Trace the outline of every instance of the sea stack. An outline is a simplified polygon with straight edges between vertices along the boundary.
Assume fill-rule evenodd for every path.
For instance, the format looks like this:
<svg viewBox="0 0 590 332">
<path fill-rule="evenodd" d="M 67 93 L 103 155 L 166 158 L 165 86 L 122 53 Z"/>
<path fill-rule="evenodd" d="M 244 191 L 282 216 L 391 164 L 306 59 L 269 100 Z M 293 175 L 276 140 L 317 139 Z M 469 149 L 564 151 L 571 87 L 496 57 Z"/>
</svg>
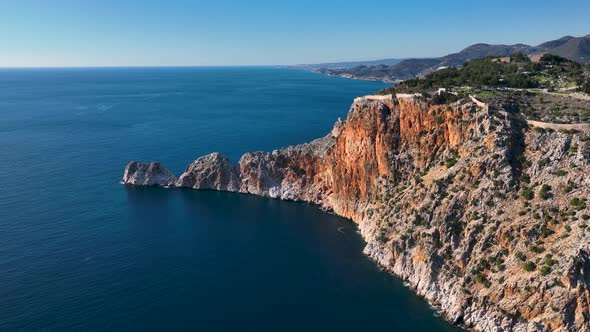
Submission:
<svg viewBox="0 0 590 332">
<path fill-rule="evenodd" d="M 177 180 L 175 176 L 165 168 L 158 162 L 149 162 L 145 163 L 137 161 L 132 161 L 126 166 L 122 180 L 122 183 L 131 185 L 142 186 L 173 186 Z"/>
</svg>

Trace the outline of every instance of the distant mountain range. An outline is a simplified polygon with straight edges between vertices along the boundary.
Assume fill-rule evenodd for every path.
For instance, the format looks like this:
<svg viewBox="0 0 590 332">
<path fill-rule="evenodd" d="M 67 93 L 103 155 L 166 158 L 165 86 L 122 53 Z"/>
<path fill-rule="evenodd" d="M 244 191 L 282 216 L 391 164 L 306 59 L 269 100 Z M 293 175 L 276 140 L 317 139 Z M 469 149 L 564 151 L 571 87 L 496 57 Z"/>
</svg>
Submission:
<svg viewBox="0 0 590 332">
<path fill-rule="evenodd" d="M 506 45 L 493 45 L 481 43 L 472 45 L 459 52 L 436 58 L 396 59 L 389 59 L 360 62 L 349 62 L 294 66 L 292 67 L 315 71 L 332 76 L 392 82 L 419 77 L 444 67 L 459 66 L 468 61 L 487 56 L 506 56 L 514 53 L 535 54 L 551 53 L 582 63 L 590 63 L 590 34 L 583 37 L 566 36 L 559 39 L 546 42 L 536 46 L 522 44 Z"/>
<path fill-rule="evenodd" d="M 295 65 L 294 67 L 311 70 L 323 68 L 324 69 L 345 69 L 362 66 L 373 66 L 382 65 L 389 66 L 394 65 L 402 61 L 403 59 L 390 58 L 386 59 L 375 60 L 363 61 L 341 62 L 326 63 L 314 64 L 305 64 Z"/>
</svg>

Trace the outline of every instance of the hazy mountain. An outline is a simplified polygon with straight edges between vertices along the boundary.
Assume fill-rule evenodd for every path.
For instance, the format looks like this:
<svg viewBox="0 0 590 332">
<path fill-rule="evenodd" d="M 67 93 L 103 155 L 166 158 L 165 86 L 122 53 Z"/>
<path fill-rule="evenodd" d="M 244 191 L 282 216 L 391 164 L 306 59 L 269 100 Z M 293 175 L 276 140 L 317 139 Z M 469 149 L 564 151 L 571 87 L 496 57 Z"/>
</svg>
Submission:
<svg viewBox="0 0 590 332">
<path fill-rule="evenodd" d="M 570 38 L 565 42 L 558 46 L 548 51 L 548 53 L 556 54 L 569 59 L 583 63 L 590 63 L 590 35 L 585 35 L 587 36 L 576 38 Z"/>
<path fill-rule="evenodd" d="M 350 66 L 333 66 L 336 64 L 296 66 L 300 68 L 307 69 L 333 76 L 339 76 L 352 78 L 388 81 L 398 81 L 425 75 L 442 67 L 459 66 L 467 61 L 488 56 L 504 56 L 516 53 L 532 54 L 549 53 L 557 55 L 576 61 L 584 63 L 590 63 L 590 35 L 583 37 L 566 36 L 559 39 L 546 42 L 536 46 L 532 46 L 524 44 L 504 45 L 495 45 L 480 43 L 469 46 L 459 52 L 436 58 L 406 59 L 393 64 L 386 63 L 382 60 L 373 61 L 373 65 L 369 62 L 364 62 L 354 66 L 354 62 L 345 63 Z"/>
<path fill-rule="evenodd" d="M 306 69 L 316 69 L 320 68 L 329 69 L 341 69 L 357 67 L 362 66 L 374 66 L 381 65 L 390 66 L 399 63 L 403 59 L 389 58 L 387 59 L 374 60 L 364 61 L 336 62 L 331 63 L 309 64 L 303 64 L 292 66 L 294 67 Z"/>
<path fill-rule="evenodd" d="M 574 39 L 576 38 L 572 36 L 566 36 L 559 39 L 551 41 L 546 42 L 539 45 L 538 47 L 548 49 L 550 49 L 558 47 L 568 42 L 569 40 Z"/>
</svg>

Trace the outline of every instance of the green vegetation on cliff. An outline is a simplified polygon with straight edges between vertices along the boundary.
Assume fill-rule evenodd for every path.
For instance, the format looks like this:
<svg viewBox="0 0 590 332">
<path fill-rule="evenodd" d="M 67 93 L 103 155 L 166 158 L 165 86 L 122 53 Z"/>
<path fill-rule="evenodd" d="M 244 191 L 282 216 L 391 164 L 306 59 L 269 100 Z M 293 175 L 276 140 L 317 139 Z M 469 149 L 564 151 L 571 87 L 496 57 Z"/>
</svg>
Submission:
<svg viewBox="0 0 590 332">
<path fill-rule="evenodd" d="M 418 93 L 431 93 L 440 88 L 460 88 L 464 87 L 479 88 L 496 88 L 525 89 L 538 88 L 552 90 L 563 88 L 579 87 L 580 91 L 590 87 L 590 66 L 581 64 L 558 56 L 547 54 L 542 56 L 539 62 L 533 62 L 526 56 L 522 54 L 514 54 L 506 58 L 499 58 L 487 57 L 466 62 L 461 68 L 450 67 L 433 72 L 422 78 L 407 80 L 384 90 L 380 93 L 391 93 L 392 91 Z"/>
<path fill-rule="evenodd" d="M 520 53 L 501 58 L 487 57 L 466 62 L 461 68 L 450 67 L 433 72 L 422 78 L 407 80 L 380 91 L 379 94 L 403 93 L 417 93 L 423 95 L 433 105 L 448 104 L 469 96 L 474 96 L 497 109 L 525 115 L 527 119 L 546 122 L 561 123 L 577 123 L 590 121 L 590 96 L 583 94 L 590 94 L 590 65 L 581 64 L 555 55 L 547 54 L 533 61 L 527 56 Z"/>
</svg>

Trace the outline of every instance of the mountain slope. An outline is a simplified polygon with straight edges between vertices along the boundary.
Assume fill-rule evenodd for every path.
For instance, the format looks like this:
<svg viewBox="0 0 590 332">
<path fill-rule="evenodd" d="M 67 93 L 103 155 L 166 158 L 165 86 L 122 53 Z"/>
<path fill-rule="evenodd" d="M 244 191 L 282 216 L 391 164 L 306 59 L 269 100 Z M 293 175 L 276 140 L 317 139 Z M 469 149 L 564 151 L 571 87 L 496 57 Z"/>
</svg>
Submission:
<svg viewBox="0 0 590 332">
<path fill-rule="evenodd" d="M 583 63 L 590 63 L 590 35 L 586 35 L 588 36 L 577 38 L 573 38 L 569 39 L 564 43 L 556 47 L 549 50 L 548 53 L 549 53 L 561 56 L 565 58 Z"/>
<path fill-rule="evenodd" d="M 584 63 L 590 63 L 590 35 L 583 37 L 574 37 L 568 36 L 543 43 L 537 46 L 532 46 L 523 44 L 505 45 L 495 45 L 480 43 L 469 46 L 459 52 L 437 58 L 409 59 L 403 60 L 396 64 L 383 66 L 360 66 L 348 68 L 330 68 L 319 66 L 310 69 L 332 76 L 339 76 L 351 78 L 377 80 L 392 82 L 419 77 L 443 67 L 459 66 L 467 61 L 488 56 L 505 56 L 516 53 L 532 54 L 549 53 L 561 56 L 568 59 Z"/>
<path fill-rule="evenodd" d="M 546 49 L 552 49 L 560 46 L 566 43 L 570 40 L 576 38 L 572 36 L 565 36 L 561 38 L 556 40 L 546 42 L 539 45 L 538 47 Z"/>
</svg>

